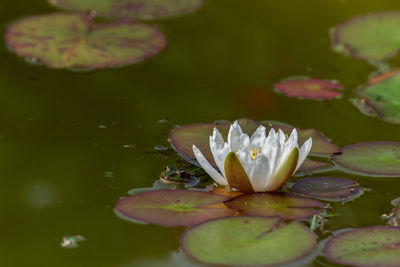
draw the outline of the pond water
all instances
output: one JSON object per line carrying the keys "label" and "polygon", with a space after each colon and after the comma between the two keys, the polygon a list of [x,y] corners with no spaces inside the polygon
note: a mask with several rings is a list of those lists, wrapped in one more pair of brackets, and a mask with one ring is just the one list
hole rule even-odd
{"label": "pond water", "polygon": [[[400,126],[363,115],[349,100],[358,86],[366,83],[369,75],[377,69],[365,61],[344,56],[332,51],[329,29],[354,16],[376,11],[400,10],[400,2],[392,0],[373,1],[359,0],[303,1],[207,0],[202,8],[192,14],[177,18],[152,22],[166,34],[169,44],[160,54],[141,63],[124,67],[81,72],[66,70],[57,70],[30,64],[9,51],[3,37],[0,48],[0,171],[3,183],[0,196],[2,204],[0,266],[164,266],[189,265],[177,256],[180,236],[184,229],[135,224],[120,219],[113,212],[114,204],[131,189],[151,186],[167,165],[179,166],[180,159],[173,150],[157,151],[154,146],[170,147],[167,139],[170,130],[176,125],[242,118],[279,121],[302,128],[314,128],[321,131],[340,147],[354,143],[372,141],[400,141]],[[334,203],[332,213],[341,215],[329,219],[326,228],[333,231],[341,229],[386,224],[379,216],[391,210],[390,200],[400,196],[400,178],[365,177],[332,170],[325,175],[353,179],[371,190],[355,201],[346,204]],[[294,75],[305,75],[316,78],[339,80],[345,88],[343,98],[326,101],[300,100],[273,92],[273,84]],[[23,1],[4,0],[0,4],[0,21],[3,34],[10,22],[26,16],[55,12],[57,8],[50,6],[45,0]],[[61,248],[62,237],[70,235],[82,235],[87,239],[75,249]],[[312,266],[336,266],[319,255],[313,262]],[[268,97],[262,102],[258,96],[260,87]]]}

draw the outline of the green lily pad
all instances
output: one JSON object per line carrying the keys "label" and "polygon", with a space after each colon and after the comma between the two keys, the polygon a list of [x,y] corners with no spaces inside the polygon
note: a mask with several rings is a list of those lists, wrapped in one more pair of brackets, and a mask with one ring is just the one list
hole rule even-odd
{"label": "green lily pad", "polygon": [[302,165],[297,172],[298,173],[307,173],[311,172],[320,171],[332,165],[327,162],[323,162],[306,159],[303,163]]}
{"label": "green lily pad", "polygon": [[335,81],[324,80],[318,79],[306,78],[300,77],[302,78],[290,78],[274,85],[275,89],[289,97],[304,98],[306,99],[323,100],[333,99],[342,95],[342,92],[336,90],[344,89],[342,85]]}
{"label": "green lily pad", "polygon": [[313,199],[301,197],[293,194],[281,193],[256,193],[252,194],[247,194],[239,196],[225,202],[228,207],[238,210],[241,214],[255,216],[278,216],[286,220],[301,219],[309,217],[322,212],[320,208],[324,206],[324,203]]}
{"label": "green lily pad", "polygon": [[361,188],[357,187],[358,183],[352,180],[342,178],[332,177],[311,177],[313,178],[308,178],[297,181],[296,183],[292,185],[291,189],[293,192],[308,196],[332,201],[341,201],[347,198],[360,196],[362,192]]}
{"label": "green lily pad", "polygon": [[400,90],[398,90],[398,85],[400,82],[400,72],[397,72],[392,75],[388,76],[384,78],[378,82],[365,86],[356,91],[355,93],[358,99],[356,106],[363,112],[366,110],[372,110],[374,114],[386,122],[400,124]]}
{"label": "green lily pad", "polygon": [[394,266],[392,267],[399,266],[400,258],[400,228],[388,226],[374,226],[364,228],[356,229],[339,234],[328,241],[325,247],[325,253],[329,261],[341,264],[355,266]]}
{"label": "green lily pad", "polygon": [[[211,123],[193,124],[187,125],[173,129],[170,133],[169,140],[172,146],[179,155],[192,164],[198,165],[193,152],[192,145],[195,144],[200,149],[207,160],[215,167],[217,167],[213,158],[209,145],[209,138],[212,134],[214,127],[217,127],[225,139],[228,133],[231,122],[225,122],[223,123]],[[312,137],[313,145],[310,154],[317,156],[322,156],[329,155],[333,153],[337,153],[339,149],[336,145],[331,143],[323,134],[314,129],[297,129],[299,137],[299,145],[301,145],[310,137]],[[242,130],[250,136],[260,124],[252,120],[246,119],[240,119],[238,121],[242,128]],[[271,127],[278,129],[282,129],[285,133],[290,134],[293,129],[292,127],[271,125],[270,123],[264,123],[267,133]]]}
{"label": "green lily pad", "polygon": [[346,170],[369,176],[381,176],[396,177],[400,176],[400,143],[396,142],[367,142],[365,143],[360,143],[346,146],[341,149],[341,154],[337,154],[333,155],[333,161]]}
{"label": "green lily pad", "polygon": [[[115,205],[115,211],[125,219],[135,221],[141,221],[162,226],[180,226],[193,225],[206,220],[222,217],[231,216],[237,211],[226,207],[221,203],[231,198],[229,197],[205,192],[189,190],[160,190],[141,193],[124,198]],[[220,206],[211,206],[220,203]]]}
{"label": "green lily pad", "polygon": [[293,222],[285,225],[280,223],[279,218],[255,217],[232,217],[213,220],[202,223],[188,229],[182,236],[180,242],[182,250],[190,257],[198,261],[209,265],[238,266],[268,266],[280,264],[285,264],[300,259],[312,251],[316,244],[316,236],[307,228],[298,222]]}
{"label": "green lily pad", "polygon": [[7,28],[6,39],[7,43],[11,50],[21,57],[29,58],[53,68],[101,68],[131,64],[142,61],[159,53],[167,43],[166,39],[162,32],[153,26],[136,22],[122,21],[103,24],[97,24],[93,22],[93,18],[88,14],[74,14],[57,13],[48,15],[28,17],[13,23]]}
{"label": "green lily pad", "polygon": [[332,37],[335,51],[354,57],[368,60],[372,63],[376,64],[380,62],[394,57],[397,53],[400,46],[400,39],[398,38],[400,26],[400,12],[382,12],[355,17],[339,25],[332,29]]}
{"label": "green lily pad", "polygon": [[67,10],[76,11],[95,11],[97,15],[104,17],[115,17],[119,18],[124,17],[147,20],[167,18],[187,14],[193,12],[203,4],[203,0],[49,0],[49,3]]}

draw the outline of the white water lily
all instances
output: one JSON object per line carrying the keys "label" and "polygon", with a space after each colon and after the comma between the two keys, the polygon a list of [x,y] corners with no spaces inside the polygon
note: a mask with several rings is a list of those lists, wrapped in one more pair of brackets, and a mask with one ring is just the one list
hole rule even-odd
{"label": "white water lily", "polygon": [[209,139],[210,148],[215,162],[219,169],[219,171],[210,164],[197,147],[193,144],[193,151],[197,160],[201,166],[218,184],[228,186],[242,192],[258,192],[275,191],[281,188],[284,183],[299,169],[309,153],[312,146],[312,140],[310,137],[299,149],[297,132],[294,128],[289,138],[280,128],[277,132],[273,129],[270,130],[268,136],[266,136],[266,129],[263,125],[258,127],[251,137],[243,132],[237,121],[230,126],[227,143],[226,143],[217,128],[214,128],[213,134]]}

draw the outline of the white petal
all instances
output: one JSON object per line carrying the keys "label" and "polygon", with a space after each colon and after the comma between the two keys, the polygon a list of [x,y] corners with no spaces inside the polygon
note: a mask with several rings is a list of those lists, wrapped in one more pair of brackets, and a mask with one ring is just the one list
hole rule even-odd
{"label": "white petal", "polygon": [[265,191],[269,177],[269,163],[268,159],[265,155],[261,154],[260,153],[253,161],[252,169],[249,177],[255,192],[261,192]]}
{"label": "white petal", "polygon": [[253,162],[252,161],[251,157],[251,153],[249,149],[239,149],[236,153],[237,156],[248,177],[250,177],[250,174]]}
{"label": "white petal", "polygon": [[278,139],[281,145],[283,145],[285,143],[286,137],[285,133],[280,129],[278,131]]}
{"label": "white petal", "polygon": [[217,183],[221,185],[228,185],[226,178],[223,176],[213,167],[211,165],[203,155],[199,149],[194,145],[193,146],[193,151],[198,162],[201,166]]}
{"label": "white petal", "polygon": [[266,130],[264,126],[259,126],[255,131],[251,137],[250,139],[251,147],[258,149],[260,147],[264,144],[266,137]]}
{"label": "white petal", "polygon": [[269,175],[272,175],[273,172],[276,168],[279,162],[281,154],[281,145],[279,141],[278,140],[274,140],[273,142],[269,144],[265,144],[262,149],[262,153],[268,158],[269,164]]}
{"label": "white petal", "polygon": [[276,139],[276,133],[274,129],[272,127],[269,132],[268,136],[265,141],[264,144],[268,144],[273,142],[272,141]]}
{"label": "white petal", "polygon": [[222,136],[218,130],[217,128],[214,128],[213,134],[214,135],[210,136],[209,141],[210,149],[213,155],[214,159],[215,162],[221,172],[224,177],[225,175],[224,164],[226,156],[227,156],[230,151],[229,147],[224,141]]}
{"label": "white petal", "polygon": [[299,157],[296,169],[295,168],[295,172],[299,169],[306,158],[310,151],[312,146],[312,138],[310,137],[301,147],[299,150]]}
{"label": "white petal", "polygon": [[228,134],[228,144],[231,150],[232,151],[236,151],[239,149],[240,145],[240,138],[243,134],[243,132],[238,122],[236,121],[231,125]]}

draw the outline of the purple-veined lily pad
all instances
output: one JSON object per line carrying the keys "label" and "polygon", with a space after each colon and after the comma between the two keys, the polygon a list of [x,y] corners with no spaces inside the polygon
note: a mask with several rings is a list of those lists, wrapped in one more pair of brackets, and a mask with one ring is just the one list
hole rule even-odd
{"label": "purple-veined lily pad", "polygon": [[391,267],[399,266],[400,258],[400,228],[388,226],[373,226],[371,227],[361,228],[348,231],[335,236],[328,241],[325,247],[325,253],[329,261],[341,264],[355,266],[382,266]]}
{"label": "purple-veined lily pad", "polygon": [[372,111],[372,115],[376,115],[381,119],[388,122],[393,123],[400,124],[400,102],[397,100],[400,99],[400,90],[398,90],[398,85],[400,82],[400,72],[399,71],[395,72],[392,72],[392,74],[386,76],[379,80],[375,80],[372,84],[362,87],[355,93],[358,99],[356,106],[365,114],[365,110]]}
{"label": "purple-veined lily pad", "polygon": [[[230,122],[227,123],[211,123],[193,124],[187,125],[173,129],[170,133],[169,140],[172,146],[178,153],[181,156],[190,163],[197,165],[192,148],[193,144],[194,144],[198,147],[209,162],[215,167],[217,167],[214,161],[209,145],[209,138],[212,134],[214,127],[217,127],[225,139],[225,140],[231,124]],[[321,133],[314,129],[297,129],[299,136],[299,145],[301,145],[310,137],[312,137],[313,145],[310,152],[312,155],[319,156],[329,155],[338,152],[339,148],[334,144],[333,144]],[[247,119],[240,119],[239,122],[244,132],[251,135],[259,125],[257,122]],[[269,123],[265,123],[267,133],[271,127],[282,129],[285,133],[289,134],[294,129],[291,127],[269,125]]]}
{"label": "purple-veined lily pad", "polygon": [[342,92],[336,90],[344,89],[342,85],[336,81],[323,80],[319,79],[305,78],[291,78],[281,82],[274,85],[275,89],[289,97],[293,97],[309,99],[322,100],[335,98],[341,96]]}
{"label": "purple-veined lily pad", "polygon": [[292,262],[303,257],[312,251],[316,244],[316,236],[307,228],[298,222],[292,222],[285,225],[280,223],[279,218],[273,217],[249,217],[232,217],[213,220],[202,223],[187,229],[180,239],[181,247],[185,253],[194,259],[205,264],[223,266],[267,266],[285,264]]}
{"label": "purple-veined lily pad", "polygon": [[340,201],[347,198],[353,197],[360,196],[362,191],[361,188],[357,187],[358,183],[352,180],[342,178],[332,177],[311,177],[313,178],[308,178],[297,181],[296,183],[292,185],[291,189],[293,192],[308,196],[327,200],[336,201]]}
{"label": "purple-veined lily pad", "polygon": [[332,37],[335,51],[354,57],[365,59],[376,65],[380,62],[394,57],[397,53],[400,46],[400,40],[396,37],[398,36],[397,31],[400,27],[400,12],[382,12],[355,17],[339,25],[332,29]]}
{"label": "purple-veined lily pad", "polygon": [[[115,211],[124,218],[128,220],[131,219],[150,223],[163,226],[180,226],[193,225],[206,220],[222,217],[231,216],[235,213],[235,210],[226,207],[221,203],[231,198],[225,196],[204,192],[189,190],[161,190],[157,191],[152,191],[138,194],[124,198],[115,205]],[[222,205],[213,205],[219,203]]]}
{"label": "purple-veined lily pad", "polygon": [[65,9],[73,11],[95,11],[99,16],[106,17],[115,17],[119,18],[124,17],[147,20],[167,18],[187,14],[193,12],[203,4],[203,0],[49,0],[50,3]]}
{"label": "purple-veined lily pad", "polygon": [[299,170],[296,172],[301,173],[306,173],[310,172],[319,171],[331,166],[328,162],[323,162],[306,159],[303,163]]}
{"label": "purple-veined lily pad", "polygon": [[286,220],[301,219],[309,217],[322,212],[321,206],[323,208],[324,203],[313,199],[302,197],[293,194],[281,193],[255,193],[251,194],[247,194],[239,196],[225,202],[228,207],[238,210],[241,214],[255,216],[278,216]]}
{"label": "purple-veined lily pad", "polygon": [[396,142],[367,142],[365,143],[359,143],[343,147],[340,154],[333,155],[333,161],[346,170],[352,171],[360,174],[372,176],[379,176],[396,177],[400,176],[400,143]]}
{"label": "purple-veined lily pad", "polygon": [[398,224],[400,224],[400,208],[396,208],[396,210],[395,208],[393,212],[395,217],[395,218]]}
{"label": "purple-veined lily pad", "polygon": [[163,33],[153,26],[141,23],[127,21],[122,21],[103,24],[97,24],[93,22],[93,17],[89,14],[72,14],[56,13],[54,14],[28,17],[13,23],[7,29],[6,38],[8,46],[19,56],[33,59],[53,68],[102,68],[136,63],[159,53],[166,44],[166,39]]}

